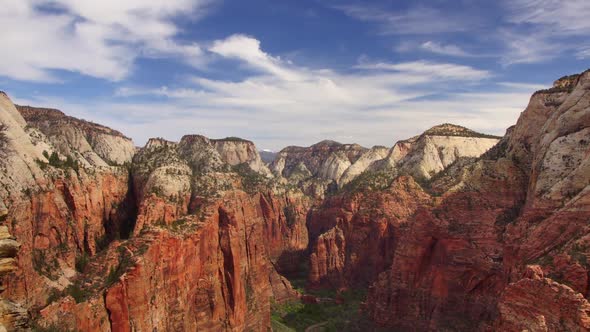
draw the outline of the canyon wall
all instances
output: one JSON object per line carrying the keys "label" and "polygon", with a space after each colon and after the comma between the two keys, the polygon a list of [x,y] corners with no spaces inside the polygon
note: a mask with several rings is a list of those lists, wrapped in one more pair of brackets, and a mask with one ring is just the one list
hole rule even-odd
{"label": "canyon wall", "polygon": [[[418,182],[400,177],[392,181],[389,173],[376,172],[371,176],[359,177],[360,183],[329,199],[313,213],[309,227],[312,246],[310,284],[355,288],[369,282],[368,313],[378,325],[401,330],[433,330],[583,331],[589,329],[588,292],[588,236],[590,156],[590,72],[559,79],[552,88],[535,93],[516,124],[498,144],[479,158],[459,158],[434,174],[409,172]],[[411,157],[419,139],[406,140],[398,150],[402,160],[427,160]],[[418,154],[433,157],[432,153]]]}

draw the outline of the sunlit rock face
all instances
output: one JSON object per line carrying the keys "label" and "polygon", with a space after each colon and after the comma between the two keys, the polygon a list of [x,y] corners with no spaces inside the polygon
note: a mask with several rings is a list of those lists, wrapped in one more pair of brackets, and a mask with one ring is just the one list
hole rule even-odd
{"label": "sunlit rock face", "polygon": [[[535,93],[516,125],[492,151],[450,179],[440,178],[432,186],[440,197],[433,208],[426,208],[412,217],[408,228],[400,232],[391,266],[378,276],[370,291],[369,304],[371,315],[383,325],[406,328],[419,326],[424,329],[464,328],[473,329],[495,329],[513,331],[588,330],[588,236],[590,156],[589,152],[590,102],[587,92],[590,87],[590,72],[557,80],[553,88]],[[529,264],[535,264],[536,274],[529,271]]]}
{"label": "sunlit rock face", "polygon": [[237,138],[229,138],[212,140],[211,141],[225,162],[233,166],[245,163],[253,170],[267,176],[271,175],[270,171],[262,160],[260,155],[253,142]]}
{"label": "sunlit rock face", "polygon": [[323,141],[306,148],[300,147],[288,147],[279,152],[270,167],[274,174],[285,178],[289,182],[300,187],[308,194],[322,199],[325,193],[345,186],[365,172],[385,171],[411,175],[417,178],[427,180],[453,163],[458,159],[466,157],[478,157],[487,151],[499,141],[499,137],[481,134],[460,126],[444,124],[425,131],[422,135],[398,142],[391,149],[380,146],[367,149],[355,144],[342,144],[332,141]]}
{"label": "sunlit rock face", "polygon": [[68,116],[59,110],[26,106],[16,106],[29,127],[33,127],[42,133],[52,146],[61,154],[65,156],[74,156],[82,161],[86,165],[97,166],[120,165],[130,163],[135,151],[135,148],[132,141],[116,130],[97,124]]}
{"label": "sunlit rock face", "polygon": [[294,300],[298,295],[276,269],[288,270],[298,265],[297,257],[307,246],[308,237],[305,224],[309,201],[300,191],[273,184],[252,143],[213,140],[197,135],[186,135],[178,143],[153,138],[137,153],[131,141],[112,129],[66,116],[58,110],[28,107],[15,107],[3,93],[0,97],[0,117],[2,121],[1,202],[0,251],[4,289],[0,312],[0,322],[9,330],[38,326],[63,330],[78,329],[86,331],[169,330],[267,330],[270,326],[270,303]]}

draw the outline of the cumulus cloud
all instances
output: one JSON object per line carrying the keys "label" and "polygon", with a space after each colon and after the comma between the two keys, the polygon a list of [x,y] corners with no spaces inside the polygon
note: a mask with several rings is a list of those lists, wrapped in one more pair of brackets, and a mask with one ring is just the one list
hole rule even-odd
{"label": "cumulus cloud", "polygon": [[[476,93],[456,92],[452,87],[488,84],[493,75],[488,71],[458,64],[418,61],[392,63],[363,60],[352,70],[343,72],[332,69],[314,69],[288,62],[263,50],[259,41],[252,37],[236,35],[211,43],[208,49],[220,57],[237,61],[238,65],[257,70],[241,80],[224,80],[193,76],[188,84],[181,87],[164,87],[155,88],[127,87],[119,89],[118,96],[123,98],[121,102],[92,105],[100,110],[88,111],[107,117],[103,121],[124,128],[141,143],[154,133],[178,140],[183,133],[200,133],[211,137],[240,136],[253,140],[259,147],[277,150],[290,144],[309,145],[326,138],[347,142],[356,142],[369,146],[374,144],[391,145],[397,140],[415,135],[431,126],[445,122],[453,122],[483,131],[502,134],[509,125],[513,124],[534,90],[532,86],[515,84],[490,88],[490,93]],[[143,96],[158,98],[157,102],[127,104],[125,100]],[[144,121],[137,123],[134,116],[140,116]]]}
{"label": "cumulus cloud", "polygon": [[4,50],[0,67],[0,75],[21,80],[44,81],[58,80],[51,70],[65,70],[115,81],[125,78],[129,73],[137,56],[157,57],[166,56],[179,57],[194,65],[201,63],[202,48],[196,44],[181,44],[175,41],[174,37],[179,31],[172,19],[178,15],[197,15],[203,12],[210,1],[202,0],[148,0],[118,1],[112,0],[90,1],[68,0],[0,0],[0,41]]}
{"label": "cumulus cloud", "polygon": [[215,41],[208,50],[223,57],[237,59],[252,67],[274,75],[280,76],[285,79],[298,79],[297,74],[293,71],[286,68],[280,59],[271,56],[261,50],[259,41],[254,38],[239,34],[228,37],[227,39]]}

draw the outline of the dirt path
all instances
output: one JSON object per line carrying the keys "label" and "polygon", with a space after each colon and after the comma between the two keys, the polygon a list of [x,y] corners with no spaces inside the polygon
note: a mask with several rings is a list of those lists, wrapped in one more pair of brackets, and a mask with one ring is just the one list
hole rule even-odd
{"label": "dirt path", "polygon": [[317,332],[322,331],[318,329],[328,323],[328,321],[323,321],[325,322],[321,322],[308,327],[305,330],[305,332]]}

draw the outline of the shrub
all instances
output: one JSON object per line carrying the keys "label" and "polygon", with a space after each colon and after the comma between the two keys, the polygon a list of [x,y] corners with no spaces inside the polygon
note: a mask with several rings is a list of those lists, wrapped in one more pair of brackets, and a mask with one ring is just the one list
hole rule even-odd
{"label": "shrub", "polygon": [[80,303],[85,301],[90,297],[91,293],[89,290],[83,289],[80,285],[78,281],[69,286],[66,290],[66,294],[72,296],[76,302],[76,303]]}
{"label": "shrub", "polygon": [[0,155],[4,155],[7,153],[8,139],[7,135],[6,134],[7,129],[8,129],[6,125],[0,123]]}
{"label": "shrub", "polygon": [[47,151],[43,150],[43,155],[48,161],[47,163],[38,159],[35,160],[41,169],[44,170],[46,169],[48,165],[51,166],[62,169],[72,169],[78,173],[79,169],[79,162],[69,155],[67,156],[65,161],[60,159],[58,154],[55,151],[51,153],[51,156]]}
{"label": "shrub", "polygon": [[242,184],[243,190],[248,193],[252,193],[256,192],[259,187],[267,183],[267,179],[261,174],[251,169],[249,165],[245,163],[232,166],[232,170],[240,176],[242,180]]}
{"label": "shrub", "polygon": [[296,212],[293,206],[285,206],[283,210],[283,212],[284,212],[287,225],[290,227],[294,225],[297,219],[296,218]]}
{"label": "shrub", "polygon": [[127,270],[133,263],[132,257],[128,253],[125,247],[119,247],[119,258],[117,266],[112,266],[110,269],[106,279],[106,286],[109,286],[118,281],[119,279]]}
{"label": "shrub", "polygon": [[88,254],[84,252],[82,255],[76,257],[75,266],[76,270],[81,273],[84,272],[84,271],[86,267],[89,262],[89,258]]}

